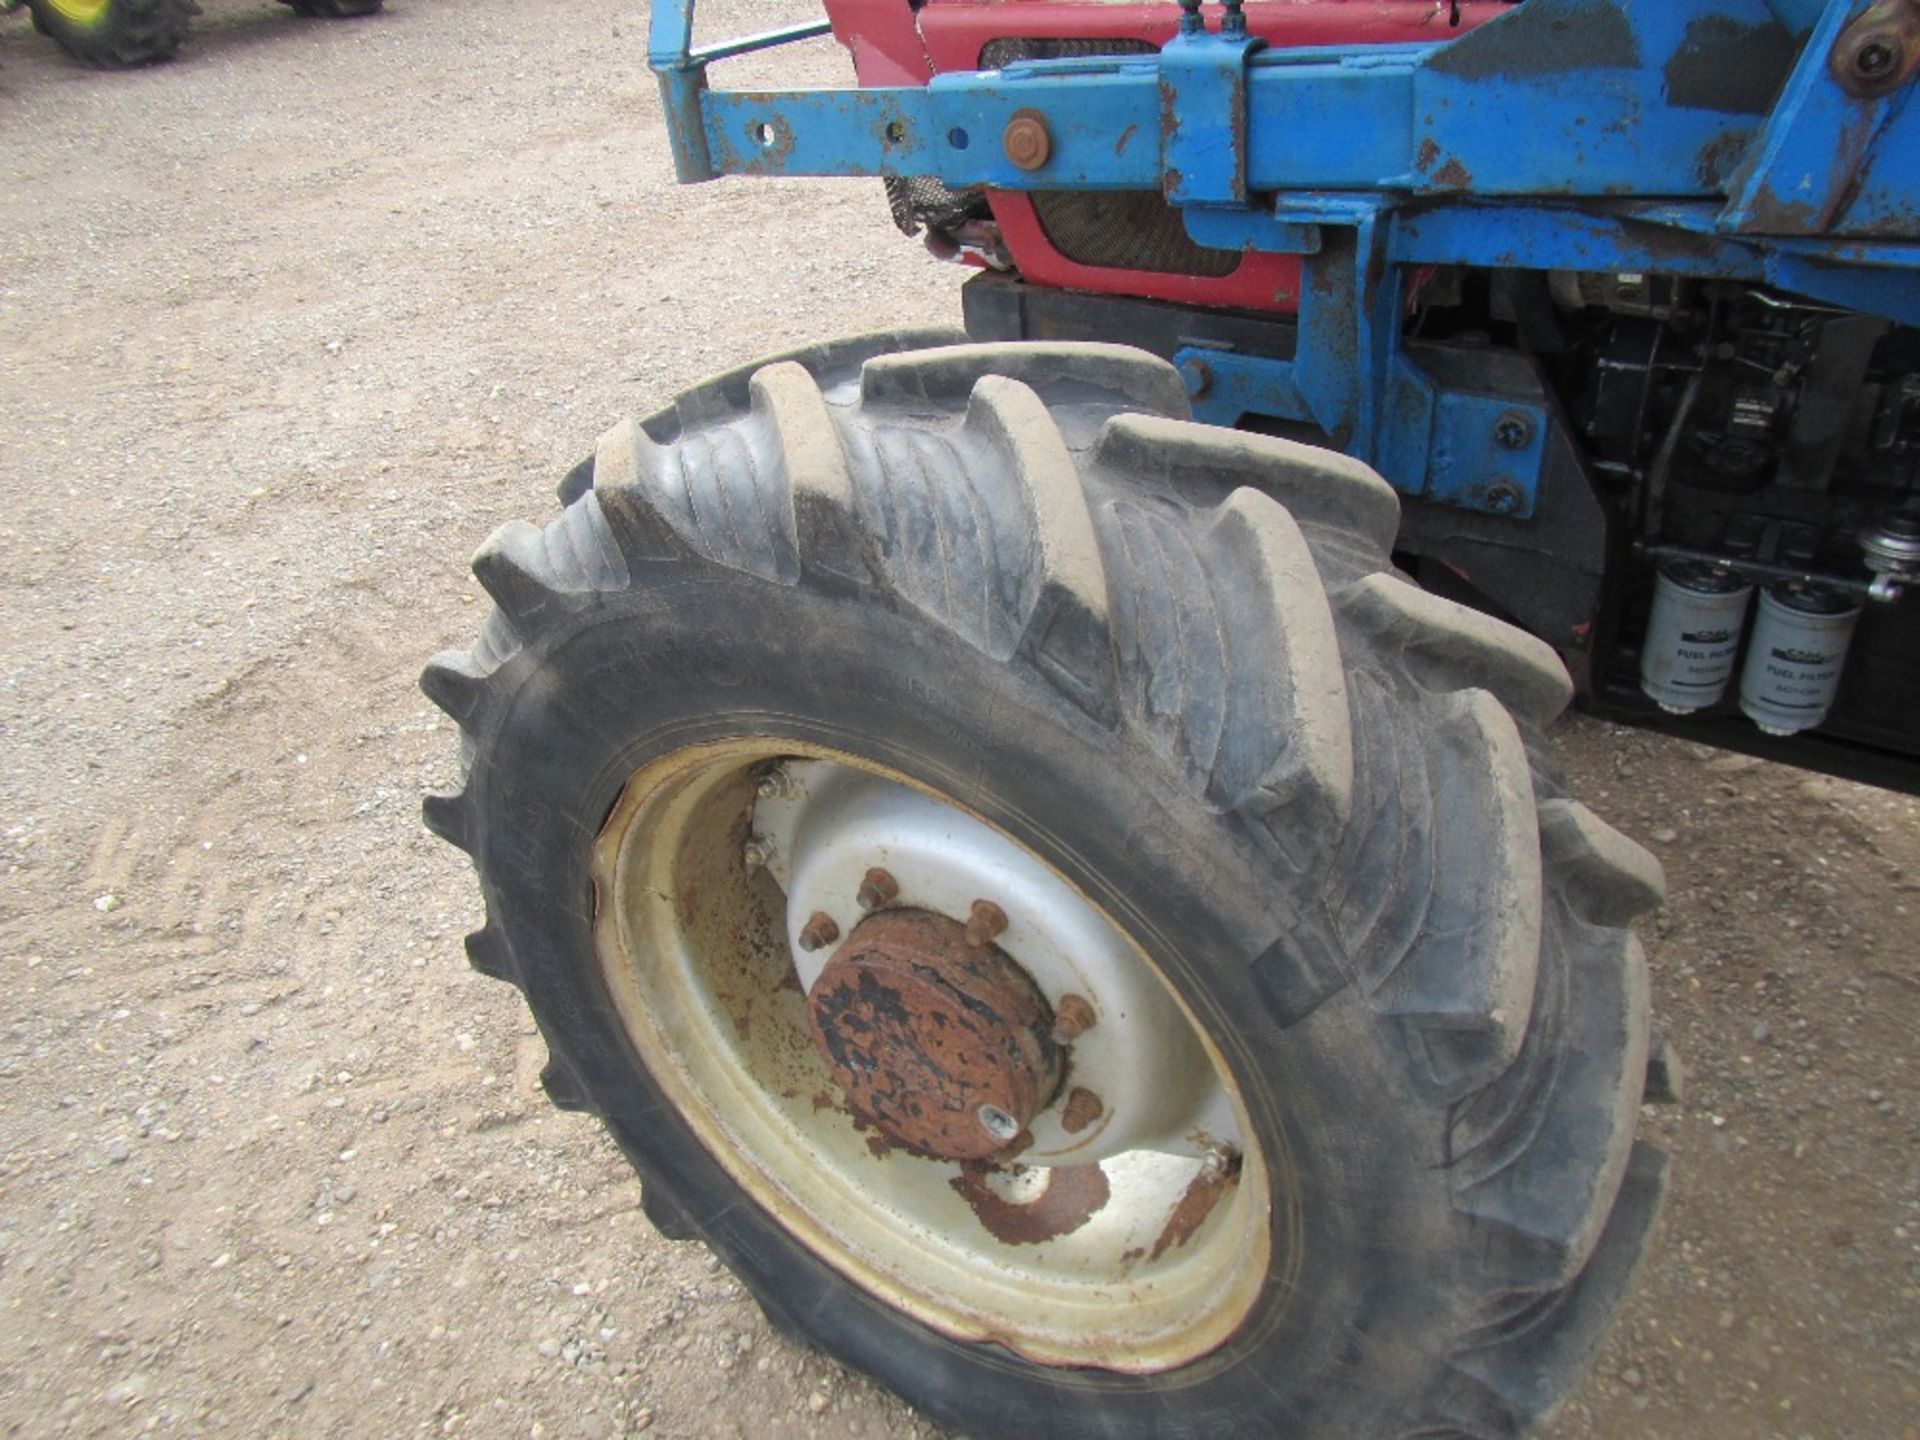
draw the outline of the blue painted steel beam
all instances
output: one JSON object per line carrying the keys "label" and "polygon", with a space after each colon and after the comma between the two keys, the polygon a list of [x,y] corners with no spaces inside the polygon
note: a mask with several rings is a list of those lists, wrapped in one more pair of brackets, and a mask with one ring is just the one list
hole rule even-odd
{"label": "blue painted steel beam", "polygon": [[[1799,37],[1759,0],[1534,0],[1447,44],[1323,50],[1256,50],[1243,34],[1183,34],[1156,56],[1056,60],[938,76],[929,86],[854,90],[701,93],[702,135],[674,134],[686,151],[704,147],[710,174],[927,175],[956,188],[1159,188],[1177,203],[1234,204],[1251,191],[1376,190],[1416,197],[1432,194],[1703,197],[1726,194],[1732,174],[1757,140],[1768,156],[1740,173],[1756,196],[1813,187],[1827,203],[1795,212],[1830,218],[1836,196],[1852,195],[1852,228],[1883,233],[1920,227],[1920,176],[1901,97],[1864,102],[1847,97],[1826,73],[1825,50],[1855,5],[1834,0],[1793,69]],[[1047,164],[1025,171],[1003,154],[998,140],[1016,110],[1043,115],[1055,141]],[[654,63],[666,78],[701,68],[704,55],[681,44],[682,1],[656,12]],[[742,53],[793,38],[790,30],[710,49],[709,55]],[[1885,137],[1862,158],[1858,141],[1863,123]],[[1749,203],[1736,229],[1770,228]],[[1224,165],[1218,185],[1207,171],[1213,153]]]}
{"label": "blue painted steel beam", "polygon": [[[1380,57],[1358,51],[1319,61],[1264,52],[1246,61],[1245,191],[1379,189],[1415,195],[1443,193],[1702,196],[1718,193],[1701,154],[1745,142],[1757,119],[1709,111],[1671,111],[1657,126],[1643,121],[1659,104],[1657,82],[1576,70],[1514,86],[1428,72],[1399,47]],[[1003,71],[937,75],[927,87],[771,92],[712,92],[705,97],[707,147],[717,173],[834,176],[886,174],[931,176],[956,189],[979,185],[1016,190],[1075,188],[1181,190],[1181,125],[1172,128],[1172,158],[1162,154],[1163,70],[1158,57],[1133,60],[1024,62]],[[1000,138],[1016,110],[1040,113],[1055,140],[1051,159],[1038,170],[1022,170],[1001,151]],[[1209,107],[1188,118],[1184,129],[1226,131],[1227,111]],[[1509,116],[1533,108],[1518,136]],[[1207,43],[1223,60],[1240,61],[1215,40]],[[1580,81],[1597,75],[1606,82],[1584,90]]]}
{"label": "blue painted steel beam", "polygon": [[1520,269],[1660,273],[1771,284],[1830,304],[1882,314],[1903,324],[1920,326],[1920,242],[1805,239],[1730,235],[1720,231],[1717,206],[1637,202],[1596,211],[1569,204],[1453,202],[1428,208],[1395,211],[1389,255],[1395,265],[1458,264]]}
{"label": "blue painted steel beam", "polygon": [[[1826,55],[1862,0],[1831,0],[1806,35],[1812,4],[1776,0],[1534,0],[1444,45],[1257,52],[1243,34],[1185,33],[1154,57],[1061,59],[937,77],[926,88],[710,93],[704,79],[706,62],[821,33],[818,23],[697,50],[691,47],[691,0],[657,0],[649,51],[665,92],[677,166],[686,180],[728,174],[931,176],[954,187],[1160,189],[1179,205],[1231,206],[1258,192],[1375,191],[1412,201],[1432,195],[1729,198],[1720,227],[1733,233],[1920,235],[1920,107],[1910,103],[1911,84],[1886,99],[1853,99],[1829,75]],[[1051,130],[1052,156],[1037,169],[1022,169],[1001,151],[1000,138],[1016,110],[1040,114]]]}

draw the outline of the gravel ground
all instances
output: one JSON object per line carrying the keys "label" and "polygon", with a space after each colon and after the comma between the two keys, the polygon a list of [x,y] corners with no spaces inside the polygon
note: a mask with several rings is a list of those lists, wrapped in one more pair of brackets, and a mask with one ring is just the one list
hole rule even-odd
{"label": "gravel ground", "polygon": [[[550,514],[550,485],[604,427],[704,373],[819,336],[956,316],[958,275],[894,233],[872,183],[672,185],[636,4],[590,0],[397,0],[367,22],[301,23],[276,4],[215,0],[177,63],[122,76],[79,71],[17,18],[1,27],[0,358],[0,953],[7,984],[0,1058],[0,1429],[9,1434],[904,1436],[935,1433],[890,1396],[779,1339],[702,1247],[664,1242],[642,1220],[627,1167],[590,1121],[550,1113],[536,1086],[544,1051],[514,995],[468,972],[458,942],[479,913],[468,867],[418,826],[418,793],[452,778],[453,733],[413,683],[426,655],[472,637],[484,605],[463,558],[501,520]],[[1648,938],[1663,1023],[1693,1065],[1689,1103],[1646,1119],[1678,1159],[1675,1195],[1637,1296],[1597,1369],[1551,1432],[1557,1437],[1920,1437],[1920,1106],[1912,1037],[1920,1025],[1920,807],[1910,800],[1573,719],[1560,735],[1591,803],[1664,852],[1677,898]],[[737,79],[837,81],[838,54],[823,46],[736,67]],[[800,7],[732,0],[713,7],[715,31],[799,18]]]}

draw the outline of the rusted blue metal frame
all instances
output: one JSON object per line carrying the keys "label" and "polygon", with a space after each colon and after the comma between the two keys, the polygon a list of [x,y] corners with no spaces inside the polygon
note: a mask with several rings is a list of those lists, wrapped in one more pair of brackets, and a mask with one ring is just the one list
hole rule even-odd
{"label": "rusted blue metal frame", "polygon": [[[1829,76],[1824,55],[1861,0],[1831,0],[1808,36],[1763,0],[1535,0],[1446,44],[1262,51],[1239,29],[1187,31],[1153,57],[1059,59],[935,77],[929,86],[758,92],[707,91],[702,73],[710,61],[824,33],[817,23],[695,51],[690,42],[691,0],[657,0],[651,59],[668,91],[670,134],[684,174],[913,175],[1006,189],[1160,188],[1179,204],[1237,203],[1249,192],[1369,190],[1411,199],[1431,195],[1714,198],[1776,195],[1788,206],[1812,184],[1822,233],[1909,234],[1920,219],[1920,168],[1910,163],[1919,115],[1907,102],[1910,86],[1882,99],[1851,98]],[[1053,139],[1045,164],[1023,169],[997,143],[1016,110],[1042,115]],[[1752,233],[1763,217],[1733,208],[1727,226]]]}
{"label": "rusted blue metal frame", "polygon": [[1913,84],[1905,84],[1884,95],[1852,96],[1836,81],[1830,60],[1842,34],[1863,6],[1838,2],[1828,7],[1803,48],[1781,94],[1732,177],[1728,200],[1718,226],[1729,233],[1813,237],[1832,235],[1920,235],[1920,108],[1913,105]]}
{"label": "rusted blue metal frame", "polygon": [[[1189,233],[1211,247],[1299,253],[1305,272],[1294,358],[1184,354],[1199,414],[1231,423],[1249,412],[1315,425],[1410,494],[1523,519],[1532,513],[1549,417],[1532,402],[1463,393],[1419,368],[1400,343],[1405,273],[1420,264],[1665,272],[1774,284],[1821,300],[1920,325],[1920,112],[1909,87],[1861,99],[1839,86],[1828,58],[1866,0],[1533,0],[1468,34],[1434,45],[1267,51],[1248,38],[1235,7],[1210,31],[1191,7],[1180,34],[1155,56],[1034,61],[895,89],[714,93],[704,79],[710,61],[822,33],[824,25],[797,27],[702,50],[691,47],[692,0],[655,0],[651,58],[662,84],[676,164],[683,181],[729,174],[930,176],[958,189],[1157,189],[1182,210]],[[1000,143],[1015,115],[1042,118],[1049,142],[1040,164],[1020,164]]]}

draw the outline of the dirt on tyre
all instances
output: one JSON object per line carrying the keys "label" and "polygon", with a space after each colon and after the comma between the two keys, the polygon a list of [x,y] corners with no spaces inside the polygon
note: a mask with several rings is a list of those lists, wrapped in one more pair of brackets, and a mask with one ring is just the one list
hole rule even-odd
{"label": "dirt on tyre", "polygon": [[1539,732],[1571,697],[1558,657],[1527,635],[1418,589],[1390,566],[1398,500],[1372,471],[1334,453],[1191,423],[1177,372],[1140,351],[1089,345],[972,346],[901,334],[844,343],[722,377],[611,433],[564,485],[560,519],[498,531],[473,566],[497,607],[473,648],[437,657],[422,684],[463,730],[464,788],[426,801],[428,826],[472,855],[487,905],[471,961],[522,990],[552,1052],[543,1082],[557,1104],[599,1114],[641,1175],[646,1211],[668,1236],[702,1238],[738,1273],[778,1328],[868,1373],[944,1424],[973,1435],[1509,1436],[1529,1429],[1560,1400],[1594,1351],[1646,1241],[1663,1183],[1663,1157],[1632,1137],[1649,1064],[1647,973],[1627,922],[1661,898],[1658,864],[1560,789]]}
{"label": "dirt on tyre", "polygon": [[133,68],[170,57],[188,35],[193,17],[202,12],[196,0],[27,0],[35,26],[80,62],[98,68]]}

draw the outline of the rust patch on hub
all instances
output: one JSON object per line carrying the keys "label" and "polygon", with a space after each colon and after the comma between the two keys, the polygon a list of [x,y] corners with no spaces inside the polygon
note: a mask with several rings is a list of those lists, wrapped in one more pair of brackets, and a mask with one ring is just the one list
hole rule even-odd
{"label": "rust patch on hub", "polygon": [[1105,1205],[1110,1196],[1109,1181],[1098,1164],[1050,1168],[1046,1187],[1035,1200],[1019,1204],[996,1193],[987,1182],[988,1169],[971,1166],[950,1181],[951,1187],[965,1199],[988,1232],[1006,1244],[1041,1244],[1068,1234],[1082,1227]]}
{"label": "rust patch on hub", "polygon": [[[973,943],[966,925],[927,910],[880,910],[861,922],[824,968],[809,995],[812,1036],[853,1112],[904,1148],[929,1157],[965,1161],[1001,1155],[1059,1089],[1064,1068],[1060,1048],[1052,1041],[1053,1014],[1031,978],[997,946]],[[1000,1135],[983,1123],[982,1113],[998,1116]]]}

